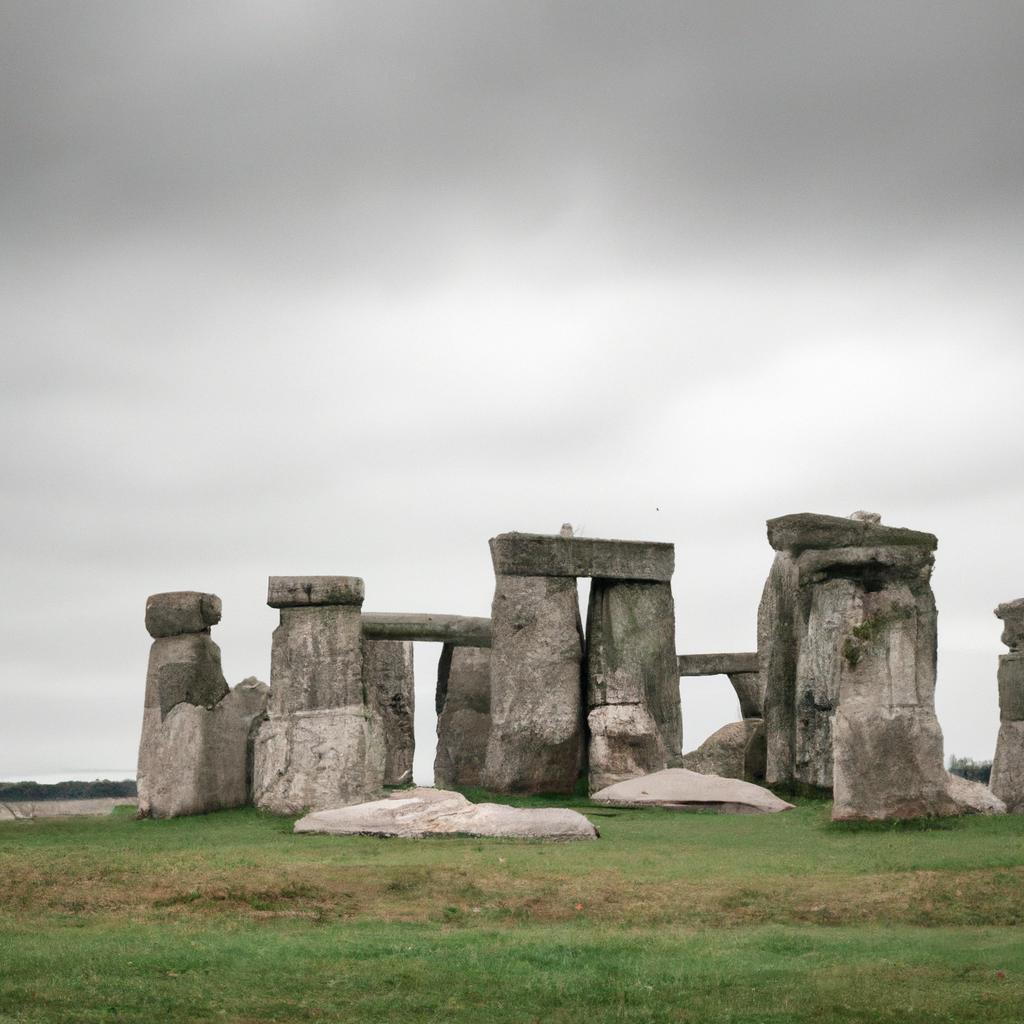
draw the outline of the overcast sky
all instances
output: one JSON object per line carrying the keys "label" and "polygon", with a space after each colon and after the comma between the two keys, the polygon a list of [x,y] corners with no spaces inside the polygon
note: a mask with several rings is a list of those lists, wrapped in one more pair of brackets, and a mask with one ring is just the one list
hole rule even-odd
{"label": "overcast sky", "polygon": [[[529,3],[0,3],[0,208],[2,592],[0,596],[0,778],[135,765],[149,642],[142,616],[147,594],[176,588],[214,591],[224,599],[224,622],[215,629],[229,682],[267,673],[275,612],[264,606],[268,574],[353,574],[366,578],[366,609],[488,614],[494,584],[486,539],[506,530],[553,532],[566,520],[586,534],[675,542],[678,651],[753,650],[759,593],[771,561],[764,520],[787,512],[877,510],[887,523],[932,531],[940,537],[934,583],[940,611],[938,707],[948,752],[991,758],[997,727],[998,602],[1024,595],[1024,286],[1024,8],[1018,3]],[[726,679],[683,680],[685,749],[737,714]],[[417,645],[418,778],[430,779],[436,646]]]}

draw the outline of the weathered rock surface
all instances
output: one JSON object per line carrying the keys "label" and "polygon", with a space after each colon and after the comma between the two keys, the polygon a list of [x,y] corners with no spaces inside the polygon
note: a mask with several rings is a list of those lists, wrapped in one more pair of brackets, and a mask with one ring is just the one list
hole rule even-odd
{"label": "weathered rock surface", "polygon": [[363,677],[366,690],[380,717],[383,732],[385,752],[384,785],[393,785],[411,781],[415,747],[414,728],[414,709],[415,699],[414,684],[413,643],[384,640],[378,641],[363,639]]}
{"label": "weathered rock surface", "polygon": [[760,782],[764,781],[766,752],[764,726],[760,719],[750,718],[727,724],[708,737],[697,749],[684,755],[681,767],[702,774]]}
{"label": "weathered rock surface", "polygon": [[294,829],[297,834],[314,833],[411,838],[444,835],[463,835],[493,838],[517,838],[556,841],[591,840],[598,838],[597,829],[581,814],[567,808],[526,809],[491,803],[473,804],[459,793],[426,788],[417,788],[397,792],[382,800],[310,814],[296,822]]}
{"label": "weathered rock surface", "polygon": [[[1014,618],[1008,614],[1003,620],[1008,624],[1003,634],[1003,642],[1010,646],[1012,652],[999,658],[998,681],[1000,713],[1000,724],[990,782],[992,792],[1005,803],[1010,813],[1024,813],[1024,651],[1017,650],[1019,639],[1013,626]],[[1002,609],[1024,607],[1024,600],[999,606],[997,613]]]}
{"label": "weathered rock surface", "polygon": [[491,698],[490,649],[445,645],[439,660],[436,696],[437,724],[437,745],[434,766],[434,781],[438,787],[481,787],[491,725],[490,704]]}
{"label": "weathered rock surface", "polygon": [[332,605],[281,608],[280,623],[273,635],[271,659],[271,712],[278,715],[301,711],[344,707],[364,703],[362,671],[362,637],[360,612],[358,605]]}
{"label": "weathered rock surface", "polygon": [[1004,622],[1004,628],[1001,639],[1004,644],[1009,647],[1012,652],[1024,651],[1024,598],[999,604],[995,610],[995,615]]}
{"label": "weathered rock surface", "polygon": [[758,652],[726,652],[720,653],[678,655],[679,676],[705,676],[740,673],[757,673],[759,669]]}
{"label": "weathered rock surface", "polygon": [[512,532],[499,535],[489,541],[496,576],[518,576],[591,577],[612,580],[670,581],[674,570],[674,544],[521,533]]}
{"label": "weathered rock surface", "polygon": [[[674,603],[669,583],[617,582],[595,578],[591,586],[587,623],[587,696],[591,737],[589,760],[592,787],[602,788],[615,778],[645,774],[678,764],[683,742],[675,636]],[[610,707],[634,708],[635,712],[594,714]],[[628,775],[621,776],[625,763],[633,765]],[[631,735],[629,727],[640,730]]]}
{"label": "weathered rock surface", "polygon": [[741,714],[744,719],[759,719],[763,718],[764,698],[764,682],[759,672],[747,672],[743,673],[729,673],[728,677],[736,694],[740,707]]}
{"label": "weathered rock surface", "polygon": [[995,755],[993,762],[990,784],[993,793],[1004,802],[1010,813],[1024,814],[1024,721],[1001,721]]}
{"label": "weathered rock surface", "polygon": [[497,575],[492,612],[491,685],[491,727],[484,773],[484,786],[495,792],[571,792],[580,773],[583,759],[582,638],[575,578]]}
{"label": "weathered rock surface", "polygon": [[360,577],[337,576],[269,576],[267,604],[271,607],[284,608],[335,605],[350,605],[361,606],[364,599],[364,582]]}
{"label": "weathered rock surface", "polygon": [[362,617],[364,638],[421,641],[435,641],[464,646],[489,648],[491,644],[491,622],[490,618],[450,615],[395,613],[372,613],[364,612]]}
{"label": "weathered rock surface", "polygon": [[198,592],[168,592],[152,595],[147,598],[145,617],[146,630],[155,638],[170,637],[188,633],[202,633],[220,621],[222,610],[221,600],[217,595]]}
{"label": "weathered rock surface", "polygon": [[681,768],[671,768],[646,776],[619,783],[595,793],[591,798],[594,802],[618,806],[637,806],[658,805],[676,809],[715,810],[725,813],[771,813],[791,809],[793,805],[781,800],[768,790],[748,782],[701,774]]}
{"label": "weathered rock surface", "polygon": [[269,716],[256,737],[253,791],[256,805],[280,815],[364,801],[381,793],[387,755],[380,700],[364,679],[361,607],[364,585],[358,577],[270,577],[267,603],[280,608],[280,624],[274,632],[271,656],[271,695]]}
{"label": "weathered rock surface", "polygon": [[164,818],[208,812],[247,804],[251,798],[254,731],[265,714],[269,690],[265,684],[251,678],[239,684],[212,708],[181,701],[164,714],[159,707],[145,707],[137,777],[139,815]]}
{"label": "weathered rock surface", "polygon": [[767,778],[769,785],[794,783],[826,789],[834,787],[833,815],[836,819],[907,817],[957,813],[947,787],[942,760],[942,736],[934,711],[936,615],[930,580],[936,538],[930,534],[882,526],[869,514],[853,519],[802,514],[769,521],[769,539],[778,552],[762,598],[758,621],[759,660],[765,688],[764,713],[767,741]]}
{"label": "weathered rock surface", "polygon": [[950,795],[962,813],[996,814],[1005,814],[1007,810],[1005,803],[993,794],[991,790],[984,784],[949,773],[948,780]]}
{"label": "weathered rock surface", "polygon": [[588,790],[595,792],[621,781],[650,773],[648,765],[665,765],[669,758],[656,723],[643,704],[619,704],[597,707],[588,714],[588,729],[590,734]]}
{"label": "weathered rock surface", "polygon": [[361,802],[382,792],[386,756],[383,732],[378,717],[360,705],[305,711],[269,717],[256,736],[253,793],[256,806],[278,814],[293,814],[305,811]]}
{"label": "weathered rock surface", "polygon": [[177,704],[186,703],[213,708],[227,693],[229,688],[222,671],[220,648],[207,633],[190,633],[155,640],[151,646],[147,674],[144,707],[156,707],[165,715]]}

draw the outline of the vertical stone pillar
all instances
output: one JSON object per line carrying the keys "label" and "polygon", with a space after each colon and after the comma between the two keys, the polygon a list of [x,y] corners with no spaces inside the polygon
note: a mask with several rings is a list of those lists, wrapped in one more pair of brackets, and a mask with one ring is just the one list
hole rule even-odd
{"label": "vertical stone pillar", "polygon": [[146,626],[154,641],[150,654],[137,776],[140,814],[155,817],[175,817],[244,805],[250,798],[253,728],[266,714],[267,686],[251,678],[230,691],[222,673],[219,647],[211,638],[209,629],[221,619],[221,601],[216,595],[191,592],[155,594],[146,601]]}
{"label": "vertical stone pillar", "polygon": [[991,791],[1004,802],[1010,813],[1024,814],[1024,598],[998,605],[994,614],[1005,622],[1001,641],[1009,647],[1009,653],[1000,656],[998,674],[1000,725],[990,781]]}
{"label": "vertical stone pillar", "polygon": [[434,764],[434,785],[439,788],[481,787],[491,725],[491,651],[486,648],[463,647],[445,643],[439,660],[436,696],[437,724],[437,746]]}
{"label": "vertical stone pillar", "polygon": [[496,792],[572,792],[581,771],[583,755],[582,663],[583,645],[575,577],[512,575],[497,574],[492,613],[491,684],[491,727],[483,777],[483,786]]}
{"label": "vertical stone pillar", "polygon": [[766,687],[767,783],[794,784],[834,790],[833,818],[902,818],[957,813],[943,766],[942,735],[934,710],[936,651],[936,610],[930,580],[937,540],[930,534],[881,526],[878,515],[857,512],[851,519],[803,514],[768,521],[769,541],[778,553],[759,609],[759,660]]}
{"label": "vertical stone pillar", "polygon": [[415,694],[414,690],[413,643],[407,641],[369,640],[363,639],[363,680],[369,697],[375,704],[382,723],[385,751],[384,785],[398,785],[412,781],[413,761],[415,748],[414,725]]}
{"label": "vertical stone pillar", "polygon": [[361,608],[364,582],[356,577],[270,577],[267,604],[280,610],[280,622],[272,638],[270,716],[257,735],[254,772],[254,798],[257,805],[274,813],[291,814],[363,801],[378,796],[383,784],[386,757],[380,711],[364,684],[363,673]]}
{"label": "vertical stone pillar", "polygon": [[587,687],[589,746],[589,790],[593,792],[621,781],[680,765],[682,734],[673,598],[670,583],[593,579],[587,618]]}

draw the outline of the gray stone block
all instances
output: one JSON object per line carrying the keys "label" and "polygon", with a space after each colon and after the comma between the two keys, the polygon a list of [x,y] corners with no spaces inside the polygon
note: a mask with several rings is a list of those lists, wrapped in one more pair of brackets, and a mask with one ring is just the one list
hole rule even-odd
{"label": "gray stone block", "polygon": [[759,719],[745,719],[725,725],[712,734],[695,750],[683,755],[681,767],[698,773],[726,778],[744,779],[753,782],[764,782],[766,748],[763,722]]}
{"label": "gray stone block", "polygon": [[1000,657],[997,677],[999,697],[1000,717],[1001,721],[1024,721],[1024,652],[1004,655]]}
{"label": "gray stone block", "polygon": [[445,644],[438,666],[437,695],[437,745],[434,766],[434,784],[439,787],[476,787],[483,785],[483,772],[491,726],[491,654],[489,649],[456,646]]}
{"label": "gray stone block", "polygon": [[147,673],[144,707],[157,709],[164,716],[176,705],[184,703],[212,708],[227,694],[229,688],[222,671],[220,649],[207,633],[186,633],[181,635],[157,639],[151,646]]}
{"label": "gray stone block", "polygon": [[670,582],[674,569],[674,545],[667,543],[634,541],[520,533],[499,534],[489,541],[495,575],[574,577]]}
{"label": "gray stone block", "polygon": [[248,679],[237,686],[212,708],[179,702],[164,716],[158,707],[145,708],[137,777],[139,814],[163,818],[203,813],[245,805],[250,801],[253,763],[253,733],[265,714],[269,689],[256,679]]}
{"label": "gray stone block", "polygon": [[694,676],[710,676],[722,674],[755,673],[759,672],[758,652],[739,652],[678,655],[678,674],[683,677]]}
{"label": "gray stone block", "polygon": [[358,605],[333,604],[299,608],[281,608],[279,625],[273,635],[271,658],[271,710],[275,715],[366,704],[362,674],[362,623]]}
{"label": "gray stone block", "polygon": [[348,605],[361,606],[364,599],[364,582],[361,578],[344,576],[271,576],[268,581],[267,605],[277,608],[288,608],[324,605]]}
{"label": "gray stone block", "polygon": [[743,719],[759,719],[763,718],[764,698],[764,682],[758,671],[752,672],[730,673],[728,677],[737,696],[741,711]]}
{"label": "gray stone block", "polygon": [[575,578],[498,575],[492,609],[491,690],[491,725],[483,784],[494,792],[571,792],[581,771],[583,755],[582,640]]}
{"label": "gray stone block", "polygon": [[1024,651],[1024,597],[998,605],[994,613],[1004,624],[1001,641],[1014,652]]}
{"label": "gray stone block", "polygon": [[380,718],[384,738],[385,754],[384,785],[395,785],[411,781],[415,748],[414,725],[415,690],[414,685],[413,644],[409,642],[382,640],[378,641],[363,639],[363,677],[366,691]]}
{"label": "gray stone block", "polygon": [[913,546],[934,552],[938,543],[937,538],[931,534],[907,529],[884,526],[870,521],[810,513],[796,513],[769,520],[767,524],[769,542],[773,549],[797,555],[808,549],[822,549],[889,546]]}
{"label": "gray stone block", "polygon": [[[670,584],[595,580],[591,585],[587,627],[587,702],[590,709],[608,705],[640,704],[653,722],[661,743],[655,745],[638,741],[633,750],[646,750],[656,761],[640,765],[640,775],[677,765],[681,755],[682,731],[675,635],[674,605]],[[597,761],[599,754],[592,739],[589,757],[591,776],[608,774]],[[624,720],[617,723],[619,737]],[[601,749],[612,749],[605,743]]]}
{"label": "gray stone block", "polygon": [[260,727],[255,744],[253,798],[258,807],[277,814],[296,814],[311,810],[321,810],[375,799],[382,794],[386,756],[383,733],[377,718],[361,705],[314,710],[272,716]]}
{"label": "gray stone block", "polygon": [[145,618],[146,629],[153,638],[162,638],[207,631],[221,620],[222,606],[220,598],[216,595],[198,592],[168,592],[149,596],[146,603]]}
{"label": "gray stone block", "polygon": [[657,765],[659,770],[668,763],[669,757],[656,722],[643,704],[600,705],[589,712],[587,722],[590,739],[588,757],[588,791],[593,793],[620,782],[650,773],[649,765]]}
{"label": "gray stone block", "polygon": [[1009,813],[1024,814],[1024,720],[1002,720],[1000,726],[990,780],[990,787],[994,795],[1004,802]]}
{"label": "gray stone block", "polygon": [[943,744],[941,728],[933,711],[926,708],[886,706],[876,701],[859,699],[842,702],[836,713],[834,732],[835,748],[833,820],[887,820],[960,814],[960,808],[951,794],[943,765]]}
{"label": "gray stone block", "polygon": [[378,640],[432,641],[464,646],[488,648],[491,644],[491,622],[490,618],[448,615],[391,613],[362,613],[363,637]]}

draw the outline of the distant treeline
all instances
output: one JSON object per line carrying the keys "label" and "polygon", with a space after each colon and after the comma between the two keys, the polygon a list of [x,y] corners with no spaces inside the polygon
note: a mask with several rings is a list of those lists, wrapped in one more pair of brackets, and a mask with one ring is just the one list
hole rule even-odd
{"label": "distant treeline", "polygon": [[992,767],[992,761],[976,761],[970,758],[950,755],[949,769],[951,773],[972,781],[976,781],[988,785]]}
{"label": "distant treeline", "polygon": [[116,797],[137,797],[137,786],[134,780],[113,781],[109,780],[96,780],[91,782],[77,781],[69,781],[52,784],[40,784],[32,781],[16,782],[0,782],[0,802],[28,801],[29,802]]}

